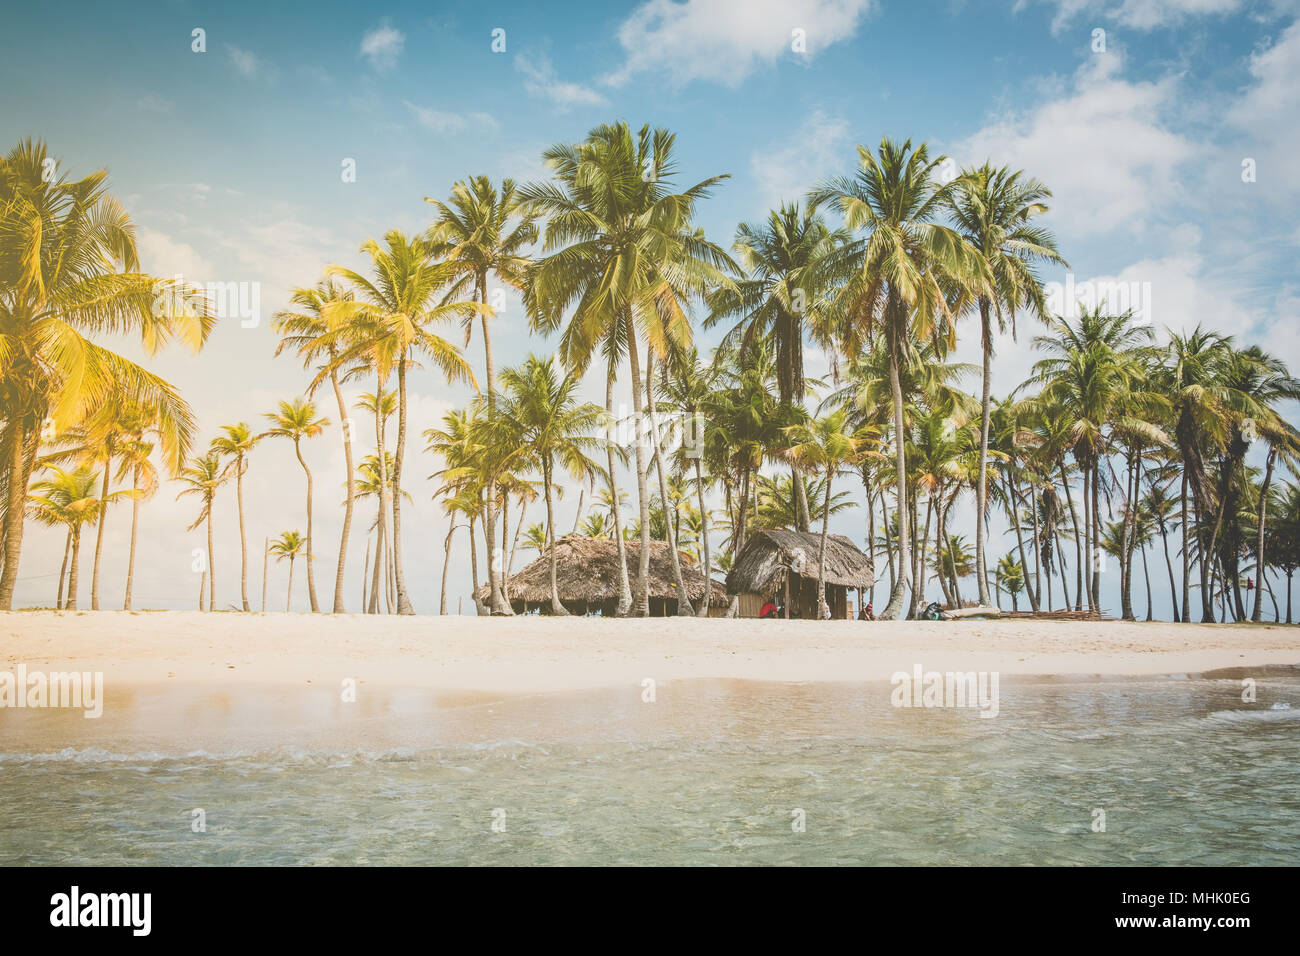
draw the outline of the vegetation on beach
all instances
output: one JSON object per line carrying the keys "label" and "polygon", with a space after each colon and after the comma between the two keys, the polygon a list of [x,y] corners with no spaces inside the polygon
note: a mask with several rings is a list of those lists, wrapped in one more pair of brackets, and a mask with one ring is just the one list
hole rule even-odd
{"label": "vegetation on beach", "polygon": [[[403,557],[403,503],[410,503],[409,373],[418,366],[474,387],[477,397],[422,433],[441,511],[447,518],[440,614],[458,528],[466,528],[473,594],[480,613],[510,614],[510,579],[520,547],[550,555],[550,610],[565,613],[556,593],[555,542],[574,533],[612,542],[618,565],[617,615],[648,614],[651,542],[663,542],[680,614],[707,614],[693,567],[723,572],[757,529],[814,531],[825,549],[831,521],[860,520],[858,538],[888,591],[882,617],[913,617],[933,582],[947,604],[1007,602],[1035,610],[1102,610],[1101,575],[1116,572],[1121,616],[1152,618],[1152,593],[1167,586],[1175,620],[1233,620],[1292,619],[1292,578],[1300,562],[1300,435],[1284,416],[1300,385],[1276,356],[1215,330],[1160,331],[1104,302],[1050,306],[1041,270],[1066,263],[1054,237],[1040,223],[1052,193],[1029,173],[985,164],[950,175],[925,144],[889,140],[858,149],[856,167],[737,230],[729,249],[703,234],[697,212],[726,175],[678,185],[676,141],[669,131],[614,123],[544,151],[552,180],[525,184],[467,176],[432,206],[427,232],[365,241],[366,271],[327,264],[320,282],[296,289],[272,327],[311,377],[302,395],[280,402],[263,434],[240,421],[199,446],[193,413],[174,386],[96,340],[129,333],[150,353],[173,342],[200,350],[217,320],[200,290],[140,272],[132,221],[107,191],[105,174],[48,177],[45,145],[25,140],[0,161],[0,609],[11,609],[27,519],[64,531],[66,553],[55,590],[58,608],[77,608],[84,532],[95,528],[91,607],[101,607],[104,527],[121,501],[133,502],[124,607],[130,608],[139,511],[165,478],[200,505],[191,529],[205,528],[206,608],[218,608],[213,551],[214,507],[232,482],[240,537],[240,606],[250,611],[243,485],[265,439],[289,438],[305,477],[305,535],[285,531],[268,549],[282,560],[304,558],[311,611],[349,609],[343,586],[356,508],[375,518],[365,532],[363,612],[414,614]],[[347,473],[332,595],[318,596],[314,556],[332,548],[314,539],[313,443],[332,423],[315,405],[326,384],[337,411]],[[556,354],[498,369],[493,349],[494,287],[518,290],[534,334],[556,337]],[[991,365],[999,334],[1014,334],[1026,322],[1041,356],[1026,381],[994,395]],[[979,341],[981,367],[952,361],[960,337]],[[1009,526],[1010,551],[998,558],[988,532],[995,515]],[[557,498],[578,496],[573,528],[558,528]],[[828,357],[828,381],[811,376],[804,356],[812,348]],[[710,355],[695,343],[696,328],[725,330]],[[580,385],[596,374],[605,404],[582,401]],[[465,351],[476,329],[484,347],[482,377]],[[344,384],[374,386],[354,410],[344,401]],[[631,416],[616,410],[630,390]],[[619,487],[629,467],[636,488]]]}

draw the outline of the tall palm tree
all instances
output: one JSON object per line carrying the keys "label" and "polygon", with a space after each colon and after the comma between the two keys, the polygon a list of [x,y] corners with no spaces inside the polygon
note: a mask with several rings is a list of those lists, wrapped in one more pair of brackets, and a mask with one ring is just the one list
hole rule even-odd
{"label": "tall palm tree", "polygon": [[662,360],[672,344],[683,348],[691,342],[688,302],[711,287],[731,283],[725,272],[735,266],[721,249],[704,238],[692,223],[696,204],[726,177],[716,175],[674,194],[669,188],[676,171],[673,133],[644,126],[634,134],[625,122],[594,128],[582,144],[556,144],[543,153],[557,183],[531,184],[520,191],[521,198],[547,217],[543,255],[531,271],[524,298],[535,329],[548,333],[560,328],[566,311],[572,310],[561,337],[559,355],[571,375],[582,375],[599,349],[608,364],[608,382],[617,363],[627,354],[637,438],[635,449],[641,536],[636,598],[638,615],[648,616],[650,497],[647,482],[647,440],[642,397],[641,342]]}
{"label": "tall palm tree", "polygon": [[[485,510],[485,494],[490,475],[499,465],[504,453],[518,446],[506,435],[501,442],[493,441],[486,429],[475,405],[467,409],[448,412],[443,417],[443,428],[428,428],[424,434],[427,451],[442,459],[444,466],[429,477],[442,482],[434,493],[435,500],[442,498],[444,511],[452,522],[445,544],[448,564],[450,560],[450,544],[457,514],[467,518],[471,532],[473,587],[472,595],[477,608],[490,612],[490,608],[483,608],[479,601],[477,573],[477,547],[472,532],[475,523]],[[446,614],[445,584],[439,613]],[[495,542],[488,538],[489,545],[494,546]],[[446,576],[446,563],[444,569],[444,583]]]}
{"label": "tall palm tree", "polygon": [[[391,512],[393,557],[398,614],[414,614],[405,581],[401,542],[401,474],[404,462],[408,413],[407,370],[417,355],[425,355],[448,381],[467,381],[477,386],[472,371],[458,347],[429,331],[430,325],[483,312],[484,307],[474,302],[437,300],[454,273],[453,267],[434,261],[434,246],[423,238],[410,239],[396,229],[386,234],[384,246],[370,239],[360,249],[370,257],[374,280],[346,267],[331,265],[326,274],[346,279],[353,287],[355,299],[327,303],[322,311],[329,324],[349,342],[316,378],[321,381],[332,368],[348,368],[361,359],[374,369],[381,391],[394,368],[397,376],[398,422],[394,464],[393,495],[387,495],[388,475],[381,475],[381,511]],[[384,447],[377,449],[381,468],[387,468]]]}
{"label": "tall palm tree", "polygon": [[[747,275],[731,287],[720,287],[709,296],[710,313],[703,324],[707,329],[728,316],[738,319],[722,342],[724,347],[735,347],[742,353],[753,347],[756,340],[770,335],[775,347],[778,395],[781,403],[802,405],[806,390],[803,350],[805,333],[810,331],[821,346],[830,346],[834,313],[825,274],[818,269],[848,237],[846,233],[829,229],[821,216],[795,202],[771,211],[763,224],[740,224],[732,250]],[[794,482],[798,511],[798,530],[807,531],[811,520],[802,482]]]}
{"label": "tall palm tree", "polygon": [[487,425],[492,433],[502,432],[518,443],[513,458],[536,464],[541,473],[546,504],[553,614],[568,614],[559,600],[557,578],[556,528],[554,509],[554,477],[557,463],[576,479],[583,480],[600,476],[603,470],[590,456],[590,452],[600,450],[604,440],[594,433],[603,427],[606,411],[598,405],[578,401],[579,380],[574,375],[560,375],[554,361],[530,355],[521,367],[505,369],[502,374],[505,396],[497,418]]}
{"label": "tall palm tree", "polygon": [[215,611],[215,557],[213,545],[213,533],[212,514],[217,489],[228,480],[229,475],[223,467],[218,454],[210,450],[206,456],[193,458],[180,472],[178,478],[188,486],[178,493],[177,500],[187,495],[197,495],[201,503],[200,512],[193,523],[185,530],[193,530],[201,524],[206,524],[207,543],[206,562],[209,589],[208,610]]}
{"label": "tall palm tree", "polygon": [[[813,208],[830,203],[843,215],[847,230],[863,234],[832,253],[827,272],[845,279],[838,301],[851,320],[841,330],[844,349],[852,359],[881,324],[889,357],[897,504],[902,509],[908,499],[903,392],[900,375],[916,342],[951,341],[953,321],[970,299],[971,290],[988,286],[988,272],[977,250],[954,230],[936,221],[952,200],[953,186],[939,183],[937,169],[946,157],[930,157],[928,147],[884,138],[875,152],[859,145],[859,170],[853,178],[840,177],[820,184],[808,198]],[[906,521],[900,521],[898,542],[899,572],[883,618],[898,617],[904,613],[904,596],[911,583],[909,530]]]}
{"label": "tall palm tree", "polygon": [[[51,477],[34,482],[28,500],[29,511],[36,520],[48,526],[62,525],[66,528],[65,565],[71,556],[67,580],[68,584],[66,604],[59,605],[71,610],[77,610],[77,602],[81,530],[84,525],[93,525],[102,518],[107,502],[94,493],[99,476],[92,468],[82,466],[70,472],[53,465],[46,465]],[[63,596],[64,576],[61,568],[58,595]],[[117,492],[109,500],[129,494],[129,492]]]}
{"label": "tall palm tree", "polygon": [[26,139],[0,159],[0,389],[4,411],[0,439],[0,530],[4,563],[0,575],[0,610],[10,610],[20,562],[26,497],[46,419],[60,432],[125,390],[131,399],[157,408],[165,452],[176,467],[188,453],[194,418],[188,406],[168,382],[90,339],[89,335],[135,333],[149,353],[176,339],[198,351],[214,324],[209,303],[195,289],[178,282],[163,282],[139,271],[134,226],[121,205],[107,193],[105,170],[74,181],[64,176],[42,142]]}
{"label": "tall palm tree", "polygon": [[278,356],[285,348],[294,348],[306,366],[319,361],[328,376],[337,404],[342,436],[347,477],[347,490],[336,572],[332,613],[344,613],[346,609],[343,592],[347,553],[356,496],[352,422],[342,393],[340,381],[364,370],[364,363],[359,363],[342,373],[335,360],[346,345],[351,326],[332,327],[326,313],[329,303],[353,299],[352,293],[325,279],[312,288],[294,288],[291,293],[291,308],[276,313],[273,328],[282,337],[275,352]]}
{"label": "tall palm tree", "polygon": [[247,455],[266,434],[255,434],[246,422],[221,427],[225,434],[213,439],[210,445],[211,450],[230,459],[227,468],[233,469],[236,479],[238,521],[240,533],[241,555],[241,597],[242,607],[245,612],[250,611],[247,588],[247,548],[242,487],[242,480],[247,470]]}
{"label": "tall palm tree", "polygon": [[155,410],[133,402],[123,414],[124,427],[126,438],[121,447],[121,481],[129,474],[131,479],[132,514],[128,561],[124,595],[123,610],[132,610],[134,575],[141,501],[152,496],[159,486],[159,474],[151,459],[157,440],[157,415]]}
{"label": "tall palm tree", "polygon": [[269,544],[269,553],[276,555],[277,562],[287,558],[289,562],[289,573],[286,602],[286,613],[291,610],[293,576],[294,562],[297,557],[309,548],[308,539],[304,539],[296,530],[282,532],[280,536]]}
{"label": "tall palm tree", "polygon": [[1049,210],[1045,202],[1052,194],[1041,182],[1004,167],[995,169],[988,162],[975,169],[967,170],[955,181],[951,212],[958,231],[979,251],[988,269],[990,282],[977,296],[981,327],[983,366],[979,470],[976,497],[975,561],[980,604],[988,605],[987,567],[985,561],[985,523],[983,518],[987,505],[988,440],[991,408],[991,360],[993,353],[993,320],[996,316],[999,332],[1009,327],[1015,337],[1015,312],[1024,308],[1045,324],[1050,322],[1044,289],[1034,266],[1038,261],[1066,265],[1050,232],[1034,224],[1033,219]]}
{"label": "tall palm tree", "polygon": [[835,475],[852,466],[864,455],[870,436],[860,429],[855,429],[846,410],[842,409],[808,422],[789,426],[786,430],[788,446],[783,453],[798,465],[823,475],[825,490],[818,558],[818,589],[819,615],[824,618],[830,614],[825,597],[825,553],[832,502],[832,483]]}
{"label": "tall palm tree", "polygon": [[[425,197],[436,209],[436,218],[428,233],[436,256],[443,258],[459,277],[447,293],[455,299],[468,287],[474,302],[479,302],[487,381],[487,414],[490,421],[494,416],[496,377],[489,319],[496,311],[488,307],[488,277],[494,274],[498,281],[517,289],[522,288],[529,261],[523,250],[539,238],[533,209],[520,198],[513,180],[504,179],[498,191],[487,176],[480,175],[455,183],[449,203]],[[493,614],[513,614],[501,591],[503,564],[490,558],[495,553],[496,497],[492,475],[485,490],[484,530],[489,552],[488,572],[490,609]],[[473,314],[465,314],[466,345],[471,335]]]}
{"label": "tall palm tree", "polygon": [[281,401],[276,412],[263,414],[273,424],[265,435],[289,438],[293,442],[295,453],[306,477],[307,489],[306,497],[307,515],[306,556],[310,606],[312,613],[318,613],[319,609],[313,574],[313,481],[311,471],[302,453],[301,440],[318,436],[329,423],[327,418],[317,416],[315,404],[300,397],[290,402]]}
{"label": "tall palm tree", "polygon": [[1117,429],[1131,438],[1140,437],[1150,445],[1162,444],[1166,439],[1156,420],[1155,406],[1164,404],[1161,395],[1150,388],[1146,372],[1153,335],[1149,327],[1133,322],[1132,312],[1110,313],[1103,302],[1092,309],[1082,308],[1074,321],[1060,316],[1052,325],[1052,335],[1035,337],[1035,346],[1049,354],[1035,365],[1035,375],[1043,384],[1041,399],[1069,407],[1072,415],[1071,452],[1082,474],[1086,554],[1090,562],[1090,573],[1084,576],[1090,610],[1100,610],[1100,564],[1102,524],[1100,513],[1104,461]]}

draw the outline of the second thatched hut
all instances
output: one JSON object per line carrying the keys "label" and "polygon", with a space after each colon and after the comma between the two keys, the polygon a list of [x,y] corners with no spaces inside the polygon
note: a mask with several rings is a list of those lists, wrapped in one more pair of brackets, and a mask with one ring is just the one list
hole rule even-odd
{"label": "second thatched hut", "polygon": [[[762,607],[769,602],[786,607],[790,617],[816,619],[818,609],[817,590],[820,535],[816,533],[781,530],[760,530],[753,533],[737,556],[726,580],[726,592],[739,597],[738,617],[759,617]],[[833,619],[851,617],[848,602],[848,589],[866,590],[875,583],[871,560],[844,535],[827,535],[825,562],[826,599]]]}

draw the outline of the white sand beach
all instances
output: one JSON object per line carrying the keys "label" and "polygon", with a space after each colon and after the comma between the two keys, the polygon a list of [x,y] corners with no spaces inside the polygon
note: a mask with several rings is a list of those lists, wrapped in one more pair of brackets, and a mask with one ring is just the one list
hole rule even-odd
{"label": "white sand beach", "polygon": [[1101,622],[984,621],[936,622],[772,621],[678,618],[610,620],[597,618],[219,614],[171,612],[26,612],[0,617],[0,668],[103,671],[107,686],[174,682],[225,686],[335,684],[347,676],[373,686],[434,689],[447,692],[534,693],[616,686],[650,677],[658,681],[700,678],[781,681],[881,681],[920,662],[928,669],[988,670],[1011,675],[1148,675],[1201,673],[1227,668],[1300,665],[1300,627]]}

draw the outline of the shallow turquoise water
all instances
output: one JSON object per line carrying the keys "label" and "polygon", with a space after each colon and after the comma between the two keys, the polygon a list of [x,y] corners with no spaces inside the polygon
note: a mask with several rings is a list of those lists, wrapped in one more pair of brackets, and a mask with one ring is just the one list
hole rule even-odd
{"label": "shallow turquoise water", "polygon": [[[449,709],[441,724],[421,714],[416,746],[118,753],[93,746],[44,754],[0,753],[0,864],[1165,864],[1238,865],[1300,863],[1300,678],[1276,671],[1259,683],[1258,703],[1242,703],[1240,680],[1002,681],[1000,716],[983,720],[972,710],[894,709],[887,684],[814,685],[697,681],[660,685],[656,703],[642,703],[639,688],[471,704]],[[192,809],[205,809],[207,832],[191,831]],[[1095,809],[1105,810],[1106,832],[1093,832]],[[801,811],[806,829],[795,832],[796,811]]]}

